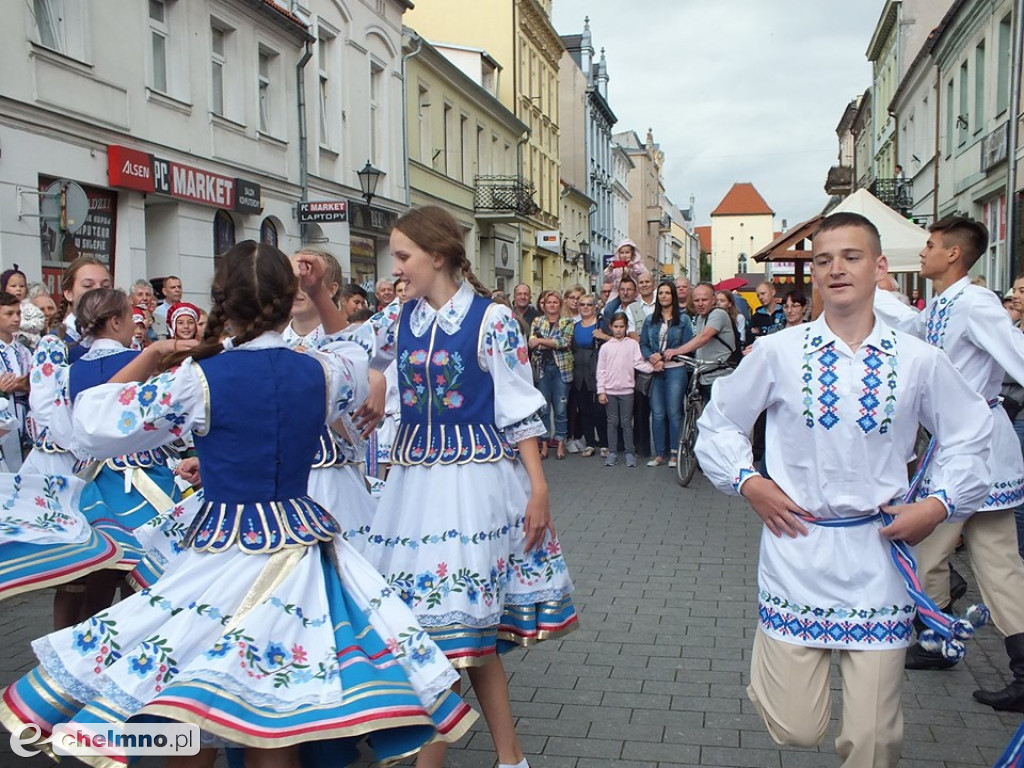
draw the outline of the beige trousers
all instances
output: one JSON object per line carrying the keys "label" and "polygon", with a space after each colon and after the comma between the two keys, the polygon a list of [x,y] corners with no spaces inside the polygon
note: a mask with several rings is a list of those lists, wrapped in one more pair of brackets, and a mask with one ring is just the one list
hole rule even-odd
{"label": "beige trousers", "polygon": [[991,612],[993,623],[1004,636],[1024,632],[1024,564],[1019,555],[1014,510],[1008,509],[975,513],[964,522],[950,522],[939,525],[917,548],[918,572],[927,595],[942,608],[950,603],[948,559],[954,552],[958,538],[962,530],[971,566],[977,580],[983,601]]}
{"label": "beige trousers", "polygon": [[[771,638],[759,627],[755,636],[751,666],[751,682],[747,689],[748,696],[757,708],[773,740],[780,745],[808,747],[819,745],[826,734],[831,714],[830,672],[831,650],[792,644]],[[843,710],[840,730],[835,743],[843,768],[890,768],[898,763],[903,741],[903,717],[901,702],[905,648],[885,650],[838,650],[843,687]]]}

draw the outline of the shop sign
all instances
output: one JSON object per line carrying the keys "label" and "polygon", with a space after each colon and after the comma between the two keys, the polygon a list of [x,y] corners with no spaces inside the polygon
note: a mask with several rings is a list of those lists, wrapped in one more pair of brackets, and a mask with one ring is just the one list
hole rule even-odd
{"label": "shop sign", "polygon": [[321,223],[344,222],[348,220],[348,208],[346,200],[338,201],[323,201],[299,202],[297,207],[298,221],[302,223]]}
{"label": "shop sign", "polygon": [[262,210],[261,191],[260,185],[243,179],[229,177],[191,166],[160,158],[119,145],[108,145],[108,178],[111,185],[146,192],[153,192],[214,207],[246,213],[258,213]]}

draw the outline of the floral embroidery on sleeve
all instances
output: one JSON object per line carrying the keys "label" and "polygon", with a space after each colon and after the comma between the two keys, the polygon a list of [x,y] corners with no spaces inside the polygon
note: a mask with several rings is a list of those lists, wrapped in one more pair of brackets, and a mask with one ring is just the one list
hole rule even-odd
{"label": "floral embroidery on sleeve", "polygon": [[529,354],[520,332],[518,323],[506,313],[497,315],[496,320],[488,325],[484,341],[487,356],[493,356],[496,352],[502,356],[510,369],[514,369],[519,365],[527,365],[529,361]]}
{"label": "floral embroidery on sleeve", "polygon": [[184,431],[183,426],[187,420],[182,403],[173,399],[171,389],[177,367],[155,377],[144,383],[126,385],[121,391],[118,397],[118,403],[124,407],[118,418],[118,428],[121,433],[127,435],[136,432],[140,422],[142,431],[153,431],[161,428],[179,438]]}

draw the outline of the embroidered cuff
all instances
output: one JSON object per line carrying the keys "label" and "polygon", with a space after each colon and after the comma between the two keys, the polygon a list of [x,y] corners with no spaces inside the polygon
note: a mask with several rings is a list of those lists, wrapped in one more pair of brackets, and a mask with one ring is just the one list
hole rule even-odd
{"label": "embroidered cuff", "polygon": [[734,479],[733,488],[737,494],[741,494],[741,487],[748,479],[754,476],[761,477],[760,473],[756,471],[753,467],[747,467],[739,470],[738,474]]}
{"label": "embroidered cuff", "polygon": [[948,494],[943,489],[936,489],[927,495],[925,498],[936,498],[946,507],[947,511],[946,519],[948,520],[954,517],[956,510],[956,505],[949,498]]}
{"label": "embroidered cuff", "polygon": [[505,437],[508,443],[513,446],[522,440],[533,437],[542,437],[547,434],[547,430],[537,412],[530,416],[509,426],[504,428]]}

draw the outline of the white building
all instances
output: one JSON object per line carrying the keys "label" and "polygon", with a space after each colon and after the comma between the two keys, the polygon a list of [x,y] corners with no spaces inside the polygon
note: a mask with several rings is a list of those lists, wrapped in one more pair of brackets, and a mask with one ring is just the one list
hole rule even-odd
{"label": "white building", "polygon": [[[402,133],[401,24],[405,0],[382,0],[373,8],[362,3],[309,0],[308,7],[254,0],[150,0],[145,3],[112,3],[105,0],[36,0],[10,4],[0,35],[0,121],[0,264],[18,263],[32,281],[42,276],[54,290],[65,264],[77,254],[94,254],[110,265],[117,285],[127,286],[136,278],[181,275],[188,298],[205,305],[216,254],[247,238],[272,242],[286,251],[297,249],[303,237],[294,211],[300,199],[346,202],[347,221],[307,225],[306,238],[336,253],[348,276],[363,281],[390,270],[386,253],[386,231],[406,202]],[[76,193],[75,182],[87,195],[90,208],[81,228],[39,215],[59,206],[61,188],[70,200]],[[385,173],[370,206],[363,205],[357,174],[367,161]],[[48,188],[58,196],[39,195]]]}
{"label": "white building", "polygon": [[[612,183],[613,197],[613,219],[612,233],[613,249],[621,242],[629,237],[629,209],[632,196],[629,190],[628,176],[635,166],[628,152],[621,146],[613,143],[612,156],[613,179]],[[611,252],[601,256],[610,256]]]}

